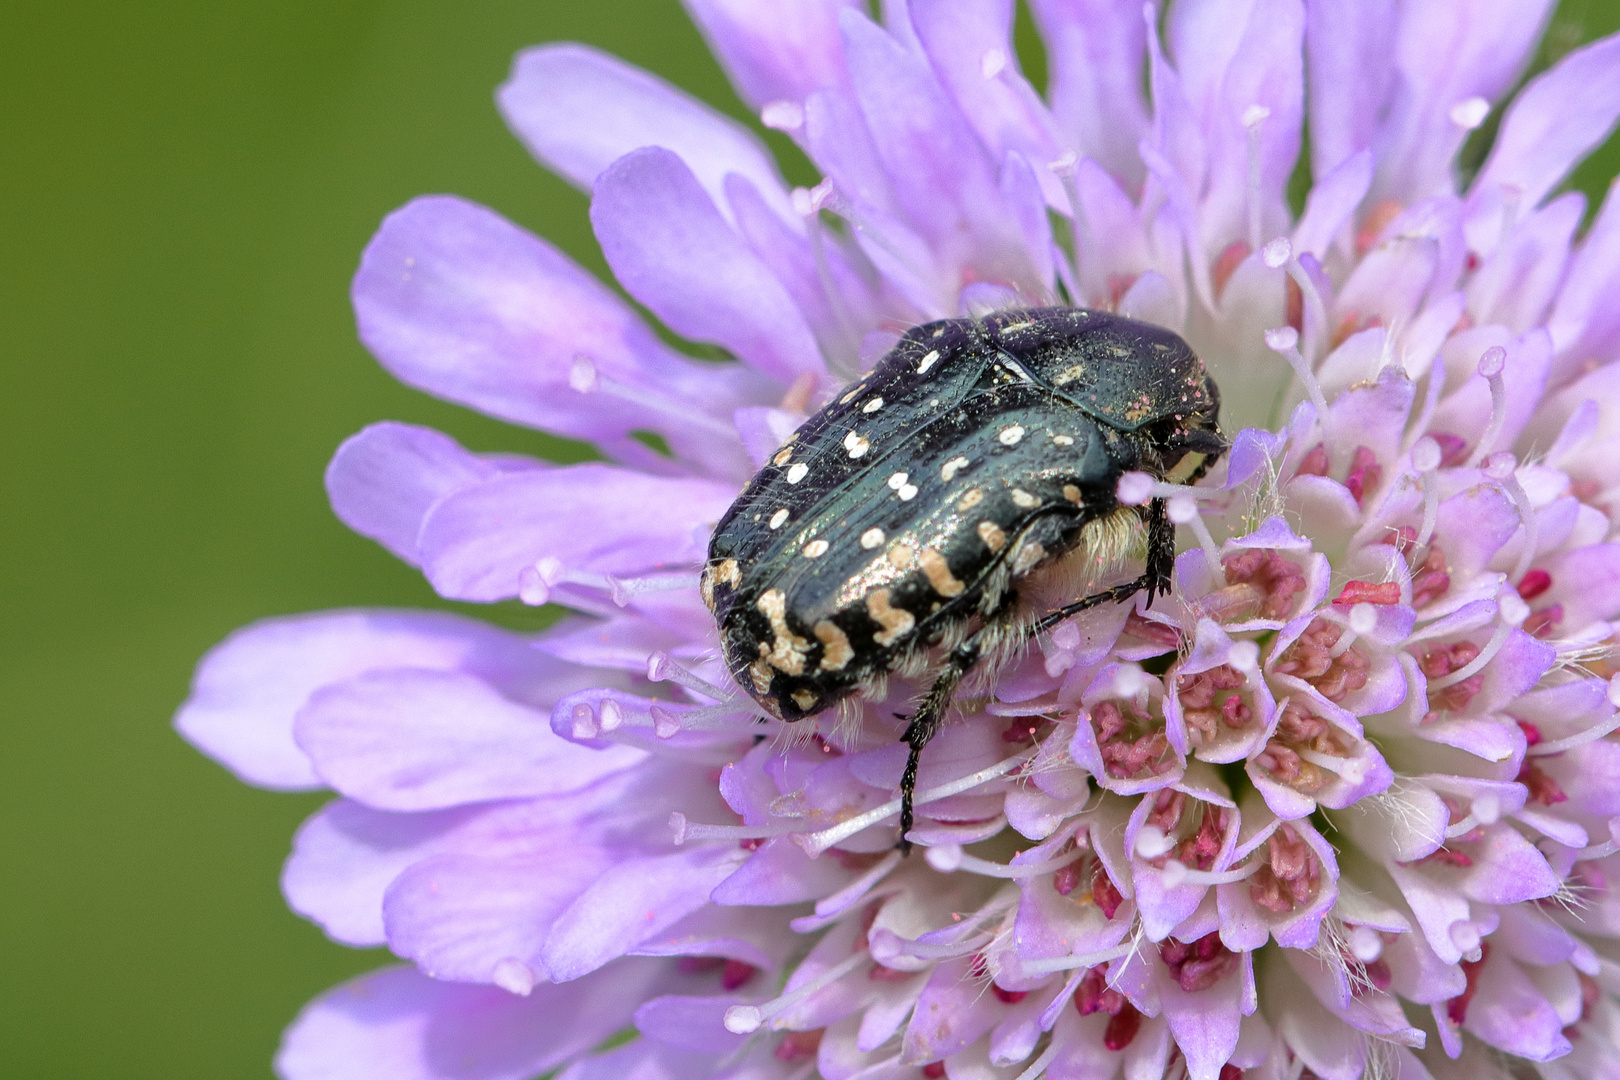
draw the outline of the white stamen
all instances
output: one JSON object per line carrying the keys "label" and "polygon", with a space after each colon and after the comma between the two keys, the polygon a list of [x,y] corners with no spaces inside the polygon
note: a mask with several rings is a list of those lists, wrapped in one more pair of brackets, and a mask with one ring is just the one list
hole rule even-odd
{"label": "white stamen", "polygon": [[1470,131],[1477,129],[1484,121],[1490,112],[1490,104],[1484,97],[1474,96],[1455,104],[1449,111],[1448,115],[1452,122],[1462,129]]}
{"label": "white stamen", "polygon": [[1483,825],[1492,825],[1500,818],[1501,810],[1500,799],[1494,793],[1486,792],[1474,798],[1471,805],[1470,815]]}
{"label": "white stamen", "polygon": [[1249,241],[1251,250],[1260,248],[1262,231],[1262,131],[1264,122],[1270,115],[1270,109],[1257,103],[1245,109],[1241,119],[1247,133],[1247,202]]}
{"label": "white stamen", "polygon": [[1424,497],[1424,513],[1422,525],[1414,546],[1420,548],[1427,545],[1437,524],[1439,493],[1435,472],[1442,460],[1442,452],[1436,440],[1426,434],[1412,447],[1411,456],[1413,466],[1421,474]]}
{"label": "white stamen", "polygon": [[1286,325],[1265,331],[1265,339],[1267,346],[1287,360],[1304,386],[1317,412],[1318,420],[1326,433],[1328,421],[1328,405],[1322,388],[1310,366],[1304,359],[1298,348],[1299,334],[1293,327]]}
{"label": "white stamen", "polygon": [[[1427,685],[1430,692],[1446,688],[1466,680],[1482,669],[1506,643],[1517,624],[1504,619],[1497,627],[1488,643],[1473,661],[1445,676],[1430,680]],[[1498,602],[1505,608],[1506,593]]]}
{"label": "white stamen", "polygon": [[665,740],[672,738],[681,730],[681,721],[675,715],[657,705],[650,705],[648,711],[653,723],[655,737]]}
{"label": "white stamen", "polygon": [[1049,164],[1048,168],[1059,178],[1069,204],[1073,238],[1073,254],[1064,250],[1063,245],[1053,244],[1054,250],[1063,254],[1060,263],[1066,270],[1065,280],[1070,286],[1075,303],[1085,307],[1085,299],[1079,287],[1079,263],[1088,260],[1093,244],[1078,187],[1076,167],[1079,158],[1077,152],[1071,149]]}
{"label": "white stamen", "polygon": [[1030,975],[1034,975],[1079,968],[1088,969],[1130,954],[1135,947],[1131,942],[1107,949],[1089,953],[1048,959],[1022,961],[1024,972]]}
{"label": "white stamen", "polygon": [[674,662],[667,652],[660,650],[651,654],[648,659],[647,676],[650,681],[657,682],[668,680],[718,701],[731,700],[735,696],[730,694]]}
{"label": "white stamen", "polygon": [[1363,602],[1352,606],[1348,620],[1350,629],[1356,636],[1370,634],[1378,625],[1378,612],[1373,605]]}
{"label": "white stamen", "polygon": [[1620,842],[1611,840],[1604,843],[1587,847],[1580,850],[1573,856],[1573,861],[1579,862],[1608,857],[1620,851]]}
{"label": "white stamen", "polygon": [[[901,808],[901,800],[897,797],[869,811],[824,830],[802,836],[796,840],[804,850],[813,857],[845,839],[898,814]],[[926,791],[916,792],[912,805],[919,806],[967,791],[1015,771],[1035,755],[1037,749],[1029,749],[976,772]]]}
{"label": "white stamen", "polygon": [[595,738],[600,732],[595,712],[588,703],[576,703],[571,712],[571,733],[574,738]]}
{"label": "white stamen", "polygon": [[879,882],[901,863],[903,857],[899,851],[892,851],[880,861],[843,888],[817,902],[814,909],[817,916],[824,917],[847,908]]}
{"label": "white stamen", "polygon": [[768,102],[761,110],[760,119],[763,126],[775,130],[787,132],[796,131],[803,126],[805,119],[803,108],[797,103],[786,100]]}
{"label": "white stamen", "polygon": [[1303,318],[1304,340],[1303,353],[1314,366],[1319,357],[1323,343],[1325,329],[1327,325],[1327,307],[1314,279],[1305,269],[1298,259],[1290,259],[1285,270],[1301,292],[1304,302]]}
{"label": "white stamen", "polygon": [[1150,474],[1138,471],[1129,471],[1121,475],[1116,487],[1116,497],[1123,506],[1143,506],[1152,499],[1154,479]]}
{"label": "white stamen", "polygon": [[565,573],[560,580],[581,584],[592,584],[606,589],[615,605],[625,608],[635,596],[648,593],[684,590],[697,587],[698,575],[687,573],[652,575],[635,578],[620,579],[607,575],[592,575],[573,573]]}
{"label": "white stamen", "polygon": [[1364,963],[1370,963],[1378,959],[1383,949],[1383,942],[1379,933],[1370,927],[1358,925],[1348,931],[1347,942],[1353,955]]}
{"label": "white stamen", "polygon": [[1616,713],[1605,720],[1582,732],[1561,739],[1541,742],[1527,750],[1527,756],[1544,756],[1561,753],[1597,740],[1620,728],[1620,713]]}
{"label": "white stamen", "polygon": [[768,1021],[870,961],[870,956],[863,951],[852,955],[793,991],[760,1005],[739,1005],[730,1007],[724,1015],[724,1026],[734,1034],[749,1034],[757,1030]]}
{"label": "white stamen", "polygon": [[578,393],[589,393],[596,389],[598,382],[598,374],[594,362],[587,356],[580,354],[575,357],[571,365],[569,375],[569,386]]}
{"label": "white stamen", "polygon": [[1306,748],[1298,751],[1299,756],[1304,760],[1336,774],[1352,785],[1358,784],[1365,779],[1368,765],[1363,758],[1341,758]]}
{"label": "white stamen", "polygon": [[1505,381],[1502,377],[1507,351],[1501,346],[1492,346],[1483,353],[1477,367],[1478,373],[1488,381],[1491,400],[1491,413],[1485,430],[1465,463],[1466,468],[1477,466],[1497,440],[1504,424],[1506,399]]}
{"label": "white stamen", "polygon": [[986,51],[981,58],[980,69],[982,77],[987,80],[993,79],[1007,67],[1008,57],[1004,51],[998,48],[993,48]]}
{"label": "white stamen", "polygon": [[610,733],[618,729],[623,724],[625,717],[624,711],[618,702],[610,698],[604,698],[600,704],[599,718],[601,730],[606,733]]}
{"label": "white stamen", "polygon": [[683,813],[677,811],[670,814],[668,821],[673,837],[673,841],[678,847],[690,840],[725,840],[729,841],[763,839],[788,835],[802,828],[802,825],[790,822],[760,826],[723,826],[689,821]]}
{"label": "white stamen", "polygon": [[1063,1047],[1055,1042],[1047,1048],[1029,1067],[1019,1074],[1016,1080],[1036,1080],[1058,1056]]}
{"label": "white stamen", "polygon": [[902,956],[919,959],[938,960],[967,955],[977,952],[994,941],[995,934],[985,933],[949,942],[923,942],[906,939],[891,932],[887,934],[879,933],[872,935],[870,950],[873,959],[886,965],[890,961]]}
{"label": "white stamen", "polygon": [[1275,269],[1281,268],[1291,260],[1291,244],[1288,238],[1279,236],[1270,241],[1261,249],[1262,261],[1268,268]]}
{"label": "white stamen", "polygon": [[492,980],[495,985],[517,996],[528,996],[537,982],[534,973],[525,963],[514,957],[507,957],[496,963],[492,973]]}
{"label": "white stamen", "polygon": [[1179,525],[1185,525],[1191,528],[1197,538],[1210,566],[1220,567],[1220,550],[1202,516],[1195,500],[1183,494],[1178,494],[1167,501],[1167,515],[1172,523]]}
{"label": "white stamen", "polygon": [[1167,854],[1175,848],[1175,841],[1169,837],[1157,826],[1149,824],[1142,827],[1137,836],[1134,846],[1136,855],[1145,860],[1151,860]]}
{"label": "white stamen", "polygon": [[1055,871],[1073,862],[1076,856],[1071,852],[1060,857],[1030,864],[1004,864],[983,859],[964,853],[959,845],[950,844],[936,846],[929,849],[926,857],[930,866],[939,871],[948,873],[959,870],[999,879],[1021,880],[1038,876]]}
{"label": "white stamen", "polygon": [[1161,870],[1161,877],[1165,888],[1176,888],[1184,884],[1211,886],[1231,883],[1247,879],[1262,868],[1264,862],[1257,860],[1237,869],[1221,872],[1196,870],[1175,859],[1169,859]]}
{"label": "white stamen", "polygon": [[1509,578],[1513,582],[1521,581],[1530,568],[1538,552],[1539,542],[1539,519],[1524,489],[1516,479],[1517,460],[1511,452],[1501,451],[1486,458],[1484,472],[1511,498],[1524,529],[1524,539],[1515,567]]}

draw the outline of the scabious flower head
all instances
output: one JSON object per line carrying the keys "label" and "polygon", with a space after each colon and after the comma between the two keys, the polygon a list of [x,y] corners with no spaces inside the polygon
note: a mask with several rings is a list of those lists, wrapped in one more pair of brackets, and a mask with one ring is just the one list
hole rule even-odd
{"label": "scabious flower head", "polygon": [[[751,133],[649,75],[580,45],[547,45],[521,55],[498,100],[510,125],[545,165],[592,193],[591,222],[619,285],[677,336],[722,347],[736,363],[698,362],[670,348],[629,305],[541,240],[461,199],[424,197],[390,216],[365,253],[353,290],[362,339],[402,381],[507,420],[594,442],[606,460],[571,466],[468,451],[435,431],[385,422],[344,443],[326,475],[335,511],[458,600],[561,604],[575,614],[533,636],[438,612],[343,611],[269,621],[241,630],[205,658],[177,725],[201,749],[257,785],[338,793],[299,832],[282,881],[290,904],[343,944],[388,947],[404,961],[323,995],[291,1026],[276,1063],[286,1080],[521,1080],[561,1068],[565,1077],[1089,1080],[1611,1077],[1620,1030],[1620,722],[1614,686],[1620,571],[1620,196],[1578,237],[1584,201],[1557,185],[1620,117],[1620,38],[1578,49],[1507,102],[1547,17],[1548,0],[1179,0],[1164,18],[1133,0],[1031,0],[1052,74],[1043,96],[1019,72],[1007,0],[886,3],[881,23],[844,0],[687,0],[744,101],[800,147],[826,179],[791,190]],[[912,857],[895,851],[902,713],[919,688],[896,676],[885,700],[793,725],[763,720],[726,673],[696,575],[714,522],[788,434],[915,323],[1053,302],[1106,308],[1175,328],[1201,353],[1220,386],[1233,450],[1202,487],[1168,492],[1184,544],[1170,595],[1086,611],[1017,655],[923,754]],[[1478,175],[1459,180],[1457,152],[1493,110],[1501,127]],[[1298,214],[1286,198],[1308,120],[1311,187]],[[1165,494],[1129,475],[1121,496]]]}

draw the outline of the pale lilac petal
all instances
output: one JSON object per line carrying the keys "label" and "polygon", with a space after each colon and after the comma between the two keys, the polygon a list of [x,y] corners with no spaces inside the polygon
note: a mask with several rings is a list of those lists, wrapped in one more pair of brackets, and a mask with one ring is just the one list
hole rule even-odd
{"label": "pale lilac petal", "polygon": [[389,947],[400,957],[414,961],[428,976],[458,982],[492,983],[510,988],[513,981],[544,982],[546,977],[542,955],[546,937],[558,915],[612,864],[614,853],[588,844],[572,843],[564,832],[543,853],[517,858],[491,858],[468,854],[442,854],[414,864],[391,883],[383,900],[383,916]]}
{"label": "pale lilac petal", "polygon": [[708,903],[709,893],[737,867],[744,854],[739,849],[683,848],[668,854],[620,860],[580,895],[555,921],[543,950],[544,966],[555,980],[568,981],[592,972]]}
{"label": "pale lilac petal", "polygon": [[[1044,102],[1022,74],[1012,40],[1013,0],[980,0],[971,4],[953,0],[911,0],[908,9],[915,32],[943,85],[993,158],[1001,161],[1010,151],[1019,153],[1032,162],[1046,163],[1056,159],[1061,149],[1053,129],[1054,124]],[[1044,167],[1036,175],[1054,206],[1066,206],[1058,178]]]}
{"label": "pale lilac petal", "polygon": [[1135,148],[1148,129],[1148,106],[1143,94],[1141,73],[1146,53],[1146,27],[1141,17],[1141,5],[1133,0],[1033,0],[1029,7],[1046,43],[1049,69],[1048,97],[1063,145],[1074,148],[1081,157],[1093,159],[1125,185],[1135,188],[1143,177],[1143,167]]}
{"label": "pale lilac petal", "polygon": [[509,79],[497,92],[497,101],[507,122],[539,160],[587,192],[614,161],[641,147],[658,146],[678,154],[713,200],[723,205],[723,181],[729,173],[748,177],[781,216],[797,221],[768,149],[745,127],[653,75],[608,54],[583,45],[567,43],[539,46],[518,54]]}
{"label": "pale lilac petal", "polygon": [[1525,206],[1537,206],[1580,160],[1604,141],[1620,118],[1620,36],[1610,36],[1571,52],[1548,71],[1538,76],[1517,95],[1504,117],[1490,157],[1475,181],[1475,190],[1511,185]]}
{"label": "pale lilac petal", "polygon": [[840,84],[845,78],[842,41],[837,22],[840,9],[857,6],[857,0],[682,0],[741,97],[756,108],[775,102],[801,103],[815,90]]}
{"label": "pale lilac petal", "polygon": [[662,969],[657,961],[627,961],[584,981],[566,987],[539,985],[525,998],[491,987],[435,982],[410,967],[384,968],[333,989],[307,1006],[287,1032],[275,1060],[282,1080],[525,1080],[564,1063],[623,1027]]}
{"label": "pale lilac petal", "polygon": [[1551,0],[1530,0],[1506,5],[1495,0],[1458,0],[1448,3],[1403,5],[1395,43],[1395,58],[1399,85],[1380,142],[1379,172],[1374,185],[1374,199],[1392,198],[1404,203],[1452,191],[1451,160],[1467,134],[1450,115],[1456,106],[1476,96],[1493,103],[1511,87],[1528,60],[1552,7]]}
{"label": "pale lilac petal", "polygon": [[723,1052],[741,1049],[747,1040],[745,1035],[733,1034],[725,1028],[723,1020],[726,1010],[742,1001],[738,996],[702,997],[672,995],[653,999],[644,1003],[636,1010],[634,1021],[637,1029],[645,1036],[667,1045],[694,1051]]}
{"label": "pale lilac petal", "polygon": [[[604,1053],[593,1055],[576,1062],[557,1076],[557,1080],[711,1080],[720,1061],[713,1053],[701,1053],[668,1046],[649,1039],[637,1039]],[[736,1080],[754,1080],[753,1077],[739,1076]]]}
{"label": "pale lilac petal", "polygon": [[175,726],[188,741],[250,783],[278,789],[305,789],[323,786],[306,755],[293,740],[293,717],[314,691],[379,668],[416,667],[438,670],[470,670],[502,678],[529,665],[533,653],[521,637],[476,621],[449,614],[355,610],[266,620],[239,630],[213,649],[198,666],[190,695],[175,717]]}
{"label": "pale lilac petal", "polygon": [[1309,252],[1321,258],[1350,222],[1355,211],[1367,192],[1372,178],[1374,159],[1370,151],[1363,150],[1345,157],[1313,187],[1307,199],[1304,212],[1296,226],[1292,239],[1293,250],[1297,253]]}
{"label": "pale lilac petal", "polygon": [[1310,126],[1313,173],[1320,184],[1353,155],[1372,148],[1378,131],[1378,122],[1394,86],[1394,52],[1390,47],[1390,31],[1397,21],[1398,0],[1307,0],[1306,45],[1308,60]]}
{"label": "pale lilac petal", "polygon": [[[737,371],[692,364],[663,346],[624,302],[544,241],[520,229],[486,208],[447,195],[419,198],[388,217],[365,251],[351,290],[361,338],[390,372],[409,385],[505,419],[600,443],[614,454],[645,463],[656,458],[627,435],[632,430],[649,429],[663,433],[680,455],[690,450],[701,461],[715,458],[710,416],[723,416],[742,402]],[[575,387],[608,381],[640,392],[634,401],[604,386],[588,394]],[[581,385],[578,370],[581,357],[589,362],[590,381]]]}
{"label": "pale lilac petal", "polygon": [[812,332],[782,284],[733,230],[686,164],[668,149],[648,148],[628,154],[609,167],[596,182],[590,216],[605,257],[621,284],[672,329],[691,338],[722,344],[755,369],[789,382],[802,372],[821,373],[823,366]]}
{"label": "pale lilac petal", "polygon": [[908,219],[934,245],[939,258],[960,277],[958,285],[974,279],[1022,286],[1035,296],[1044,284],[1038,281],[1012,221],[1005,212],[992,159],[943,92],[927,63],[858,13],[849,10],[841,18],[852,81],[873,140]]}
{"label": "pale lilac petal", "polygon": [[1515,963],[1501,957],[1486,964],[1480,974],[1475,994],[1463,1021],[1463,1028],[1489,1045],[1534,1061],[1547,1061],[1569,1053],[1570,1043],[1561,1032],[1565,1024],[1537,987]]}
{"label": "pale lilac petal", "polygon": [[518,595],[520,571],[545,558],[556,559],[565,570],[601,575],[628,576],[702,561],[710,531],[737,494],[730,486],[694,479],[660,478],[592,463],[538,472],[502,475],[461,491],[437,504],[422,527],[421,547],[425,571],[442,596],[488,602]]}
{"label": "pale lilac petal", "polygon": [[1509,238],[1490,255],[1467,286],[1468,310],[1476,322],[1501,324],[1518,334],[1539,327],[1564,278],[1570,245],[1585,210],[1585,198],[1579,192],[1568,193],[1518,222]]}
{"label": "pale lilac petal", "polygon": [[377,541],[403,561],[417,566],[417,535],[426,512],[442,497],[502,471],[544,467],[544,462],[482,458],[467,451],[451,437],[428,428],[385,421],[363,429],[340,445],[325,473],[325,487],[336,516],[357,533]]}
{"label": "pale lilac petal", "polygon": [[1616,342],[1620,337],[1620,307],[1610,301],[1620,280],[1620,187],[1611,185],[1597,216],[1577,248],[1546,325],[1558,353],[1552,372],[1553,385],[1564,385],[1591,356],[1605,357],[1614,355]]}
{"label": "pale lilac petal", "polygon": [[627,746],[593,751],[557,737],[550,728],[550,703],[597,680],[595,672],[553,662],[549,678],[537,678],[525,688],[532,706],[512,700],[481,679],[455,672],[403,669],[376,671],[317,691],[298,714],[294,736],[326,782],[345,795],[379,809],[418,811],[491,800],[554,794],[575,790],[640,761],[644,754]]}
{"label": "pale lilac petal", "polygon": [[423,814],[399,814],[377,811],[342,798],[327,804],[300,827],[282,874],[282,888],[291,909],[319,924],[330,937],[344,944],[360,947],[377,946],[387,942],[382,915],[382,898],[389,884],[411,864],[457,842],[468,823],[482,812],[479,808],[460,808]]}

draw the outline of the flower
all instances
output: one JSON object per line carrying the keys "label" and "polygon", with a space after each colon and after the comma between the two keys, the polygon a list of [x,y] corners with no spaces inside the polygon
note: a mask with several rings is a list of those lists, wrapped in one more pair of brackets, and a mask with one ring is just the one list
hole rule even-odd
{"label": "flower", "polygon": [[[276,1064],[286,1079],[519,1080],[562,1068],[564,1077],[953,1078],[1580,1078],[1611,1075],[1620,1028],[1620,760],[1616,620],[1620,613],[1620,196],[1611,195],[1580,240],[1583,200],[1557,184],[1620,118],[1620,37],[1574,51],[1508,101],[1549,5],[1373,0],[1183,0],[1164,21],[1132,2],[1033,0],[1052,71],[1044,98],[1019,72],[1006,2],[895,2],[881,25],[844,0],[688,0],[742,98],[813,160],[825,180],[791,191],[751,133],[647,74],[582,46],[548,45],[521,55],[498,100],[509,123],[543,163],[592,193],[591,221],[618,283],[677,336],[722,347],[739,363],[698,362],[667,346],[632,308],[541,240],[455,197],[420,198],[385,220],[353,286],[362,339],[402,381],[507,420],[595,442],[606,461],[569,466],[467,451],[442,434],[398,423],[370,426],[339,448],[326,480],[338,516],[416,566],[447,599],[561,604],[575,614],[535,636],[444,613],[348,611],[272,620],[240,630],[204,659],[177,726],[250,784],[339,794],[300,829],[283,877],[288,903],[346,945],[387,947],[404,960],[316,999],[289,1030]],[[1034,643],[924,753],[912,858],[894,851],[904,680],[853,717],[764,723],[727,676],[696,581],[711,526],[782,439],[916,322],[1013,306],[1073,302],[1112,309],[1183,332],[1220,382],[1232,452],[1196,490],[1127,477],[1121,495],[1166,496],[1186,543],[1169,597],[1093,609]],[[1491,110],[1502,114],[1490,157],[1465,186],[1454,160]],[[1297,215],[1286,198],[1308,118],[1311,189]]]}

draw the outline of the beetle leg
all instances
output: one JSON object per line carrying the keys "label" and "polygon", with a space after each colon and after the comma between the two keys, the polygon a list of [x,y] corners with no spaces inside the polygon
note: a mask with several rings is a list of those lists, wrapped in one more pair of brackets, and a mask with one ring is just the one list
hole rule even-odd
{"label": "beetle leg", "polygon": [[1003,629],[1016,610],[1017,591],[1009,587],[1002,595],[996,609],[986,617],[979,629],[947,654],[943,667],[912,716],[902,739],[910,748],[900,787],[902,804],[898,848],[903,855],[909,854],[911,844],[907,836],[914,822],[914,798],[921,751],[935,735],[962,681],[980,658],[986,636]]}
{"label": "beetle leg", "polygon": [[1155,595],[1168,594],[1174,563],[1174,528],[1168,517],[1165,500],[1155,498],[1147,508],[1148,548],[1145,571],[1139,578],[1091,595],[1052,611],[1036,622],[1030,633],[1039,634],[1075,615],[1096,606],[1130,599],[1138,592],[1147,591],[1149,607]]}

